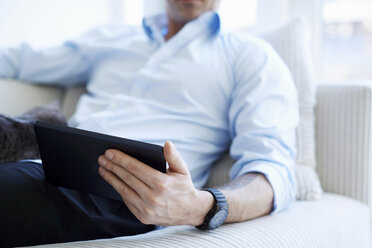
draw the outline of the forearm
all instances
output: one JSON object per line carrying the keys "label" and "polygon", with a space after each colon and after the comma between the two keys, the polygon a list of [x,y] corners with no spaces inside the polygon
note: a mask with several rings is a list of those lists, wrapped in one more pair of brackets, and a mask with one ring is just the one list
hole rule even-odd
{"label": "forearm", "polygon": [[258,173],[249,173],[239,177],[220,187],[219,188],[226,198],[229,205],[229,213],[225,223],[245,221],[269,214],[273,207],[273,198],[274,194],[271,185],[263,175]]}

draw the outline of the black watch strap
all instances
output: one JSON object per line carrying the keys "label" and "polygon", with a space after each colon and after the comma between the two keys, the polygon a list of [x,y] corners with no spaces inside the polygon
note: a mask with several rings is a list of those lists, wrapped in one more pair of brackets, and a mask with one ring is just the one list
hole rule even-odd
{"label": "black watch strap", "polygon": [[226,219],[228,214],[228,204],[226,199],[222,192],[216,189],[212,188],[204,188],[200,190],[204,190],[209,192],[213,195],[214,201],[212,209],[210,210],[206,216],[204,222],[200,225],[195,227],[201,230],[209,230],[214,229],[222,225]]}

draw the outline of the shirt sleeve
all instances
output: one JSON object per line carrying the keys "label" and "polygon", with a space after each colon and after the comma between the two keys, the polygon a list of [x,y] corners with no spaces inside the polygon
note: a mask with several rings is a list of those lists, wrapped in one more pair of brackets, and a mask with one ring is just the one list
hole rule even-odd
{"label": "shirt sleeve", "polygon": [[94,66],[104,57],[112,52],[112,45],[119,38],[128,37],[131,31],[127,28],[119,28],[116,26],[103,26],[90,30],[76,39],[67,41],[59,46],[45,49],[37,50],[26,44],[21,44],[18,48],[0,49],[0,78],[12,78],[21,80],[32,83],[61,85],[66,86],[84,83],[88,81]]}
{"label": "shirt sleeve", "polygon": [[78,47],[66,42],[62,46],[39,50],[35,50],[27,44],[23,44],[16,48],[4,49],[0,50],[0,77],[19,79],[30,83],[35,82],[42,84],[49,84],[62,85],[66,86],[84,82],[88,79],[89,71],[91,64],[89,60],[81,51]]}
{"label": "shirt sleeve", "polygon": [[295,197],[294,161],[296,153],[295,148],[295,131],[298,121],[298,114],[297,93],[291,76],[287,67],[281,59],[269,45],[263,42],[259,42],[253,46],[244,48],[235,64],[235,83],[231,98],[229,117],[230,132],[233,138],[230,148],[230,155],[236,161],[230,172],[231,179],[250,172],[262,173],[272,186],[274,194],[274,204],[273,212],[279,212],[288,207]]}

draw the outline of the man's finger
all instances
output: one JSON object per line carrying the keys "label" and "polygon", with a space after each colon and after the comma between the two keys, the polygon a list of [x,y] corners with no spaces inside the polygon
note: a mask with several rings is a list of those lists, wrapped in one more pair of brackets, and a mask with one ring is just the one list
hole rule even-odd
{"label": "man's finger", "polygon": [[99,164],[105,169],[110,171],[114,174],[124,182],[138,194],[142,197],[142,198],[146,196],[146,195],[150,189],[149,186],[135,176],[130,173],[125,169],[121,166],[105,159],[105,157],[101,155],[98,160]]}
{"label": "man's finger", "polygon": [[141,202],[141,197],[132,189],[127,185],[123,181],[110,171],[105,169],[101,166],[100,168],[99,166],[99,172],[103,179],[111,185],[120,195],[123,199],[124,200],[134,205],[139,205]]}
{"label": "man's finger", "polygon": [[153,188],[157,187],[156,182],[162,181],[165,175],[157,170],[126,154],[118,150],[110,149],[105,152],[105,157],[112,162],[121,166],[127,171],[139,179],[150,187]]}
{"label": "man's finger", "polygon": [[186,164],[174,146],[171,141],[166,141],[164,145],[164,156],[169,165],[169,171],[186,175],[190,173]]}

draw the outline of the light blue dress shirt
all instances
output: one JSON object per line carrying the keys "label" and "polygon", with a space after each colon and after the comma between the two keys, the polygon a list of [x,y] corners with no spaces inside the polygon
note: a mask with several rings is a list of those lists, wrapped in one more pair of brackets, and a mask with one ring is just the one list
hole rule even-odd
{"label": "light blue dress shirt", "polygon": [[219,14],[209,11],[197,19],[186,24],[183,29],[166,43],[163,37],[167,30],[167,18],[163,15],[144,19],[143,28],[112,25],[95,29],[76,40],[68,41],[59,47],[36,51],[25,44],[15,49],[0,49],[0,77],[16,78],[30,82],[67,86],[71,86],[87,81],[87,93],[81,97],[74,115],[68,122],[71,126],[103,133],[162,145],[167,139],[172,141],[188,165],[196,187],[201,187],[206,183],[211,165],[215,161],[230,148],[230,154],[236,161],[230,173],[232,179],[249,172],[263,173],[274,188],[274,212],[283,210],[294,200],[295,186],[293,172],[295,153],[295,130],[298,120],[296,91],[290,74],[284,63],[269,45],[259,39],[246,35],[221,31]]}

